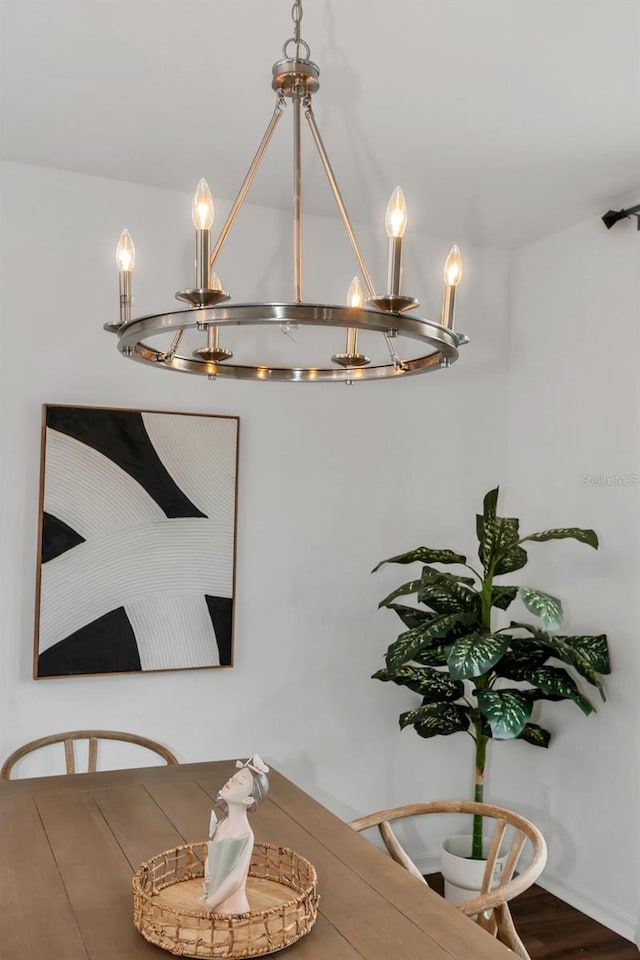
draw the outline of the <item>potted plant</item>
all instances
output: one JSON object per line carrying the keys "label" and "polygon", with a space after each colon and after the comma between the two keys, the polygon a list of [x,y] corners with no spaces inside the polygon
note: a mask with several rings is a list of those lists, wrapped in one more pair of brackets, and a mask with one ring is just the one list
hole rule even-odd
{"label": "potted plant", "polygon": [[[377,564],[373,573],[386,563],[423,564],[419,577],[399,586],[378,605],[394,611],[407,629],[386,650],[386,666],[372,678],[405,686],[422,697],[421,704],[399,715],[401,729],[412,726],[420,737],[429,738],[465,732],[474,740],[475,778],[474,800],[483,802],[487,748],[492,740],[520,739],[533,746],[548,748],[551,733],[530,719],[537,701],[572,700],[586,716],[595,709],[577,682],[578,676],[596,688],[605,701],[601,676],[610,672],[607,635],[569,636],[556,634],[563,618],[560,600],[535,588],[497,583],[496,579],[522,569],[529,559],[523,544],[570,538],[598,549],[598,537],[592,529],[556,528],[520,537],[518,519],[497,516],[498,487],[485,494],[482,513],[476,517],[480,569],[468,562],[466,556],[449,549],[418,548]],[[518,596],[537,620],[533,623],[518,620],[497,628],[494,611],[507,611]],[[482,818],[474,817],[471,847],[465,857],[478,861],[483,857]],[[418,607],[396,602],[401,598],[415,596]],[[462,567],[464,572],[452,572],[451,568]]]}

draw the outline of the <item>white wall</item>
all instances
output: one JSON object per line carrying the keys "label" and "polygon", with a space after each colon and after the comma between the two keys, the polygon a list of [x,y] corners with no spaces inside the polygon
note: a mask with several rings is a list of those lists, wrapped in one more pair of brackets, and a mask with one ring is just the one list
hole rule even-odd
{"label": "white wall", "polygon": [[[374,807],[426,796],[467,794],[471,776],[471,742],[461,737],[426,745],[409,730],[400,736],[396,715],[407,706],[407,694],[369,679],[401,626],[390,613],[377,611],[377,603],[399,580],[398,570],[369,575],[376,561],[424,541],[473,548],[473,515],[482,493],[504,475],[503,395],[505,387],[506,256],[499,252],[466,249],[465,282],[459,298],[459,324],[474,339],[459,363],[449,370],[396,383],[352,385],[239,384],[155,371],[122,359],[102,323],[116,316],[118,295],[113,246],[123,225],[131,230],[137,247],[135,308],[143,313],[170,307],[176,289],[190,284],[192,250],[190,196],[18,164],[3,167],[2,449],[2,669],[0,673],[0,754],[50,731],[104,726],[136,731],[166,742],[183,761],[242,756],[256,750],[339,814],[349,818]],[[237,559],[236,665],[235,669],[37,681],[31,679],[41,413],[43,402],[123,406],[239,415],[241,419]],[[219,268],[223,281],[238,298],[289,298],[290,226],[281,213],[253,207],[242,212]],[[312,219],[308,229],[306,295],[341,300],[356,269],[337,221]],[[407,237],[407,287],[418,292],[431,316],[439,309],[442,262],[454,238],[438,241]],[[364,231],[362,243],[377,277],[384,268],[386,235]],[[228,204],[218,202],[219,223]],[[483,433],[488,418],[496,427]]]}
{"label": "white wall", "polygon": [[[638,686],[640,679],[639,609],[640,555],[640,426],[638,412],[638,358],[640,354],[640,244],[634,221],[623,222],[608,232],[597,218],[520,249],[514,256],[511,279],[507,465],[504,506],[508,515],[520,516],[524,532],[555,526],[577,525],[596,528],[602,544],[597,552],[571,541],[531,545],[525,582],[563,598],[566,612],[566,633],[608,633],[613,671],[606,684],[608,703],[593,700],[599,712],[586,719],[572,703],[549,703],[542,706],[541,722],[555,733],[548,752],[506,743],[496,748],[492,793],[495,801],[507,800],[543,825],[551,853],[542,884],[631,939],[635,933],[638,906],[640,846],[638,735],[640,730]],[[550,788],[550,813],[542,811],[542,783]]]}
{"label": "white wall", "polygon": [[[399,733],[396,716],[411,703],[407,691],[368,679],[401,625],[376,603],[402,580],[400,568],[368,574],[376,561],[422,543],[475,551],[474,515],[486,490],[500,482],[505,512],[521,517],[525,530],[573,523],[597,528],[603,545],[597,553],[571,542],[532,546],[525,580],[564,598],[570,631],[609,632],[614,671],[607,685],[609,700],[588,720],[571,704],[544,704],[542,720],[556,735],[549,752],[518,743],[494,745],[488,792],[491,799],[519,809],[542,826],[551,844],[545,885],[630,938],[633,934],[638,893],[638,589],[640,535],[636,486],[587,484],[582,476],[640,475],[637,388],[638,237],[623,223],[608,234],[597,220],[530,245],[512,256],[509,304],[509,256],[498,251],[465,249],[465,281],[459,299],[459,325],[473,340],[452,370],[395,383],[353,385],[235,384],[155,371],[123,360],[101,324],[116,315],[118,294],[112,250],[120,229],[128,225],[137,244],[136,307],[142,313],[170,306],[175,289],[191,282],[190,198],[180,194],[17,164],[3,166],[2,405],[2,470],[0,756],[47,731],[96,726],[134,730],[165,742],[185,761],[260,753],[344,818],[385,805],[470,794],[472,742],[464,736],[424,742],[410,730]],[[42,402],[109,405],[240,415],[236,653],[235,669],[40,681],[31,680],[41,413]],[[289,220],[273,210],[251,207],[244,210],[219,266],[224,282],[238,298],[289,298]],[[338,223],[312,217],[307,235],[306,296],[342,298],[355,269]],[[442,259],[453,241],[408,236],[407,288],[421,296],[428,316],[438,310]],[[374,275],[384,270],[384,233],[358,231]],[[542,811],[542,783],[550,786],[551,813]]]}

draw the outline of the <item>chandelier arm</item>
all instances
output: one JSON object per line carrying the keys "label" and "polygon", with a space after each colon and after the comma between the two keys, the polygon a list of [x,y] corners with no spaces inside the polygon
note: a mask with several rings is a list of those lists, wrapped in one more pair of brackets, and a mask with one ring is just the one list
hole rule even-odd
{"label": "chandelier arm", "polygon": [[302,180],[301,157],[301,90],[298,88],[293,98],[294,122],[294,302],[299,303],[303,302],[302,283]]}
{"label": "chandelier arm", "polygon": [[404,365],[395,348],[392,338],[388,332],[383,334],[386,343],[393,366],[398,369],[404,369]]}
{"label": "chandelier arm", "polygon": [[210,257],[210,266],[212,269],[236,219],[238,213],[244,201],[277,125],[282,115],[285,104],[284,96],[278,95],[275,109],[243,183],[237,195]]}
{"label": "chandelier arm", "polygon": [[375,291],[371,277],[361,252],[347,211],[336,180],[317,125],[310,101],[306,105],[305,115],[311,131],[313,139],[319,154],[346,232],[360,269],[370,298],[376,297]]}
{"label": "chandelier arm", "polygon": [[181,342],[185,332],[184,328],[179,328],[176,332],[172,340],[168,350],[164,356],[164,360],[172,360]]}

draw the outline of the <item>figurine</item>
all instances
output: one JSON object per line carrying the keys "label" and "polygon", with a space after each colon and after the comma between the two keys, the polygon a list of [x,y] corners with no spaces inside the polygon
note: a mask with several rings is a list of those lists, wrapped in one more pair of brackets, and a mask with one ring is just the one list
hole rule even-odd
{"label": "figurine", "polygon": [[222,809],[223,817],[219,822],[213,809],[209,829],[208,855],[205,864],[204,896],[202,901],[209,912],[232,914],[247,913],[250,909],[246,893],[246,882],[253,849],[254,835],[249,824],[247,813],[253,811],[267,794],[269,767],[255,754],[245,762],[237,761],[238,770],[224,785],[218,793],[217,806]]}

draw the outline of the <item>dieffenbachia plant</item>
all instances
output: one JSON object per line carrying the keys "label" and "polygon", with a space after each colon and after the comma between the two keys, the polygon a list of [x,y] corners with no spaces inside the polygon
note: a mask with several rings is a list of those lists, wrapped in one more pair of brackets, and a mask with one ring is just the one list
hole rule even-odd
{"label": "dieffenbachia plant", "polygon": [[[576,674],[595,687],[605,701],[601,675],[610,673],[607,635],[569,636],[556,634],[562,620],[561,601],[532,587],[498,584],[495,579],[524,568],[529,558],[522,544],[571,538],[597,549],[599,539],[592,529],[556,528],[520,537],[518,519],[497,516],[498,487],[486,494],[476,526],[482,572],[470,564],[465,556],[450,549],[417,548],[379,563],[372,573],[386,563],[422,563],[420,576],[398,587],[378,605],[395,611],[407,629],[387,649],[385,667],[374,674],[372,678],[405,686],[422,697],[421,705],[400,715],[400,729],[410,726],[423,738],[467,732],[475,742],[475,800],[483,801],[487,747],[490,740],[520,739],[539,747],[548,747],[551,733],[530,719],[537,700],[572,700],[587,716],[595,709],[578,684]],[[493,629],[492,609],[506,611],[518,596],[537,622],[512,621],[508,627]],[[472,858],[482,857],[482,818],[474,818]],[[414,595],[420,606],[408,606],[395,601]],[[441,570],[456,565],[466,569],[464,574]]]}

